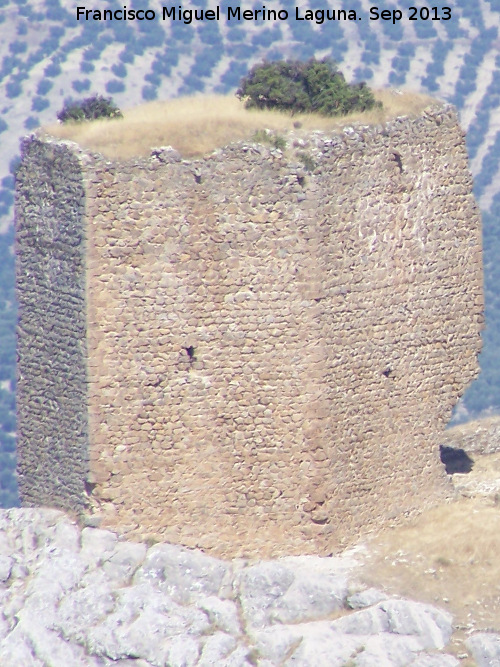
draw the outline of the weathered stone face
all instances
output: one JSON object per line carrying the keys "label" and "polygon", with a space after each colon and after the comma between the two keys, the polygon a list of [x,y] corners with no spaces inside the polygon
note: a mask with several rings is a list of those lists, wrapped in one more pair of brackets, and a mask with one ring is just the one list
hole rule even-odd
{"label": "weathered stone face", "polygon": [[[415,119],[398,119],[381,128],[347,129],[340,137],[315,133],[301,139],[301,150],[318,165],[312,174],[285,154],[257,145],[234,145],[196,162],[178,161],[173,154],[155,151],[153,159],[117,164],[86,154],[71,174],[80,174],[86,193],[86,210],[78,234],[86,235],[86,300],[72,300],[76,322],[85,314],[88,363],[74,359],[80,373],[88,373],[89,467],[88,501],[105,525],[138,537],[156,536],[223,555],[301,553],[328,553],[340,542],[354,539],[364,527],[382,522],[442,496],[447,490],[437,441],[459,396],[476,375],[483,317],[480,218],[473,197],[463,138],[453,110],[446,106]],[[28,504],[48,503],[31,479],[32,457],[53,434],[53,424],[43,420],[35,437],[37,395],[43,395],[43,383],[33,386],[33,377],[44,376],[49,354],[43,343],[50,320],[33,331],[20,328],[20,413],[21,493]],[[45,196],[30,180],[29,167],[50,145],[34,141],[26,147],[19,190],[31,193],[18,203],[18,217],[35,237],[44,215]],[[23,309],[36,315],[36,289],[26,292],[24,273],[29,265],[20,261],[19,296]],[[22,361],[25,348],[36,349],[38,364]],[[74,468],[80,476],[85,456],[78,451]],[[63,208],[72,198],[70,188],[59,196]],[[63,452],[69,468],[75,454]],[[49,495],[50,504],[61,505],[56,494]],[[17,241],[22,256],[24,242],[22,234]],[[52,170],[61,170],[56,154]]]}
{"label": "weathered stone face", "polygon": [[88,432],[85,282],[85,194],[80,162],[72,152],[62,145],[26,141],[23,146],[23,160],[17,176],[16,199],[16,249],[17,295],[19,304],[17,402],[18,430],[18,474],[23,503],[28,506],[51,505],[68,510],[82,511],[86,503],[84,483],[88,472]]}

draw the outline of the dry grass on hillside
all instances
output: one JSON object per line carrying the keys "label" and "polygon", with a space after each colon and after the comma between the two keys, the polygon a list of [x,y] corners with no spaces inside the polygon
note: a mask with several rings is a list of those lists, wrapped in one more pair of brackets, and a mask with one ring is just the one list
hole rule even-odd
{"label": "dry grass on hillside", "polygon": [[[369,555],[362,571],[362,579],[368,584],[382,588],[391,593],[434,604],[452,612],[457,630],[452,640],[451,649],[458,654],[464,651],[463,640],[473,631],[492,629],[500,633],[500,507],[498,494],[487,497],[462,498],[425,512],[407,523],[382,531],[367,542]],[[474,469],[480,489],[481,482],[495,476],[500,479],[500,454],[477,458]],[[469,475],[454,476],[464,479]]]}
{"label": "dry grass on hillside", "polygon": [[154,102],[124,111],[124,119],[95,121],[90,123],[54,125],[43,128],[48,134],[77,142],[84,147],[115,159],[122,159],[149,155],[151,148],[171,145],[185,157],[193,157],[206,154],[233,141],[251,138],[257,130],[268,129],[278,131],[293,129],[294,123],[300,122],[304,129],[336,130],[349,123],[359,121],[365,124],[376,124],[397,116],[417,113],[435,101],[431,98],[422,95],[384,90],[376,95],[383,103],[385,109],[335,118],[327,118],[316,115],[297,115],[293,117],[279,112],[245,110],[241,102],[234,96],[200,96],[181,98],[164,102]]}

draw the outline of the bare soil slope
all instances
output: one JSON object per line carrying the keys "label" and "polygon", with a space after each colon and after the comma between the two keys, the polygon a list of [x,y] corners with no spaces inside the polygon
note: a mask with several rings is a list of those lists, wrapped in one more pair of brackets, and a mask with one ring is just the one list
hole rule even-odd
{"label": "bare soil slope", "polygon": [[456,631],[452,640],[452,650],[459,656],[465,653],[463,642],[473,631],[489,630],[500,633],[500,452],[488,454],[470,454],[475,461],[472,473],[452,475],[452,480],[455,490],[455,499],[432,510],[423,512],[417,517],[384,530],[370,538],[367,544],[367,554],[361,577],[364,582],[396,594],[447,608],[454,616]]}

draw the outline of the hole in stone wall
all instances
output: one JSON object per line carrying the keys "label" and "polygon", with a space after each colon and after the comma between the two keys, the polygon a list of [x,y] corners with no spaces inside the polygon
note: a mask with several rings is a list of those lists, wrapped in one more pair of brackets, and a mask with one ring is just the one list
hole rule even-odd
{"label": "hole in stone wall", "polygon": [[192,361],[196,361],[195,353],[195,349],[193,346],[189,346],[184,348],[191,362]]}
{"label": "hole in stone wall", "polygon": [[93,492],[96,486],[96,483],[88,482],[90,481],[85,480],[84,485],[85,491],[88,496],[92,495]]}
{"label": "hole in stone wall", "polygon": [[393,153],[394,159],[401,173],[402,171],[403,173],[403,166],[401,156],[399,153],[395,152]]}
{"label": "hole in stone wall", "polygon": [[463,473],[470,473],[473,467],[474,462],[463,449],[440,445],[440,460],[445,466],[446,474]]}
{"label": "hole in stone wall", "polygon": [[381,373],[387,378],[394,378],[395,374],[394,370],[392,368],[388,367]]}

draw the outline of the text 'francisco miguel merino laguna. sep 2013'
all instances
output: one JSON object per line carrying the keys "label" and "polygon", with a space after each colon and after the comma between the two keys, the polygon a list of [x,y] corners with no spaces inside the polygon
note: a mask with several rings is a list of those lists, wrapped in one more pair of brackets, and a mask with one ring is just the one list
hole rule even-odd
{"label": "text 'francisco miguel merino laguna. sep 2013'", "polygon": [[111,20],[122,21],[148,20],[179,21],[187,24],[206,21],[248,22],[301,21],[310,21],[320,25],[327,21],[360,21],[367,18],[371,21],[388,21],[394,24],[405,19],[411,21],[449,21],[452,17],[451,8],[446,6],[411,6],[404,10],[374,6],[369,9],[366,15],[352,9],[343,9],[321,8],[316,9],[295,7],[293,12],[285,9],[268,9],[264,4],[261,8],[225,7],[216,6],[212,9],[185,9],[181,5],[161,7],[161,12],[150,9],[129,9],[125,6],[121,9],[112,10],[108,9],[102,10],[81,6],[76,8],[76,17],[78,21],[107,21]]}

